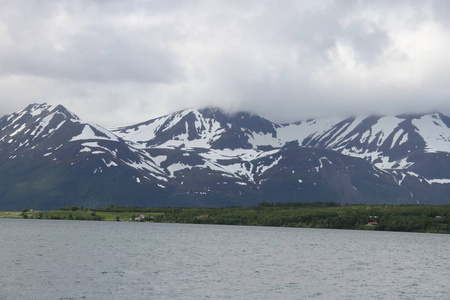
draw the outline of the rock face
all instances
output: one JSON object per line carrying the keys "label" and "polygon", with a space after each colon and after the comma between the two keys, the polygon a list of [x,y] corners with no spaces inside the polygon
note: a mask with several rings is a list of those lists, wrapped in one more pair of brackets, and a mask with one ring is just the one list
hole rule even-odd
{"label": "rock face", "polygon": [[0,210],[15,210],[23,208],[48,209],[71,205],[94,207],[110,205],[145,206],[211,206],[252,205],[262,202],[302,201],[331,201],[343,203],[377,203],[396,204],[403,203],[450,204],[450,118],[439,113],[419,115],[385,116],[371,116],[345,119],[325,118],[280,125],[253,114],[242,112],[230,116],[215,108],[185,110],[135,125],[109,130],[95,124],[84,122],[61,105],[33,104],[20,111],[0,118]]}

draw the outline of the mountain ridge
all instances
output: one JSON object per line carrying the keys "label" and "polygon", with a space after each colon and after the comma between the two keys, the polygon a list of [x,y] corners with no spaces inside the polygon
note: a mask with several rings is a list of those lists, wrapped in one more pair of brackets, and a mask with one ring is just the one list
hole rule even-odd
{"label": "mountain ridge", "polygon": [[439,204],[450,203],[450,157],[450,118],[439,113],[417,115],[375,116],[313,119],[285,124],[278,124],[254,114],[246,112],[227,114],[217,108],[187,109],[133,125],[109,129],[82,120],[61,105],[31,104],[24,109],[0,118],[0,209],[18,209],[22,207],[57,208],[66,205],[93,207],[112,204],[143,206],[212,206],[253,205],[261,202],[300,201],[331,201],[343,203],[375,203],[398,204],[414,203]]}

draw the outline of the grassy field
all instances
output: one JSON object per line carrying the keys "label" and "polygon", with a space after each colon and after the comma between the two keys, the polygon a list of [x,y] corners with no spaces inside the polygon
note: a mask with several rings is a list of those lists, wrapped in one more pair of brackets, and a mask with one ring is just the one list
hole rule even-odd
{"label": "grassy field", "polygon": [[127,221],[174,223],[217,224],[232,225],[269,226],[316,228],[350,229],[365,230],[400,231],[442,233],[450,233],[450,206],[410,205],[353,205],[343,206],[320,203],[299,204],[295,203],[284,203],[272,205],[262,205],[251,207],[208,208],[168,208],[110,207],[95,209],[79,209],[75,207],[68,207],[57,210],[44,211],[0,212],[0,218],[56,219],[69,220]]}
{"label": "grassy field", "polygon": [[38,219],[50,219],[73,220],[85,220],[108,221],[134,221],[138,216],[142,215],[146,218],[145,221],[150,221],[154,218],[164,213],[157,212],[152,213],[132,212],[109,212],[90,210],[78,210],[74,211],[60,210],[51,210],[49,211],[38,211],[16,212],[0,212],[0,218],[15,218]]}
{"label": "grassy field", "polygon": [[8,212],[0,212],[0,218],[23,218],[23,216],[21,212],[15,211],[10,211],[12,212],[6,211]]}

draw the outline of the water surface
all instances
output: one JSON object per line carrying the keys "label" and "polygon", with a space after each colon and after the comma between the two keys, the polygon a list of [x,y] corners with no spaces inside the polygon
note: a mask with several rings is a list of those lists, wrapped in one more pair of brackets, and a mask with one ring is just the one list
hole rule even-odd
{"label": "water surface", "polygon": [[209,299],[450,299],[450,235],[364,231],[234,226],[110,222],[0,219],[0,299]]}

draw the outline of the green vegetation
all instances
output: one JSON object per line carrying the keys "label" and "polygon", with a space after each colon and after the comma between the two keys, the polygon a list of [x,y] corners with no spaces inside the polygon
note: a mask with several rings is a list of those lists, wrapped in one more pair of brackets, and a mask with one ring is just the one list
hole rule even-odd
{"label": "green vegetation", "polygon": [[[131,221],[136,220],[144,222],[145,221],[153,221],[154,217],[164,213],[155,211],[150,213],[150,211],[159,209],[138,208],[132,207],[119,207],[115,210],[111,210],[110,207],[105,208],[93,209],[79,208],[75,206],[67,206],[58,210],[42,211],[37,211],[28,209],[24,209],[20,212],[0,212],[0,218],[14,218],[37,219],[69,220],[82,220],[105,221]],[[139,216],[143,215],[143,212],[147,212],[141,219]]]}
{"label": "green vegetation", "polygon": [[59,210],[43,211],[36,211],[25,209],[20,212],[0,212],[0,217],[12,218],[45,219],[126,221],[177,223],[215,224],[295,227],[371,230],[450,233],[450,206],[412,205],[348,205],[344,206],[331,202],[314,202],[312,203],[262,203],[258,206],[248,207],[206,208],[151,208],[115,206],[111,205],[105,208],[91,209],[79,208],[75,206],[64,207]]}
{"label": "green vegetation", "polygon": [[0,212],[0,218],[23,218],[23,216],[22,212],[16,211],[6,211],[4,212]]}

